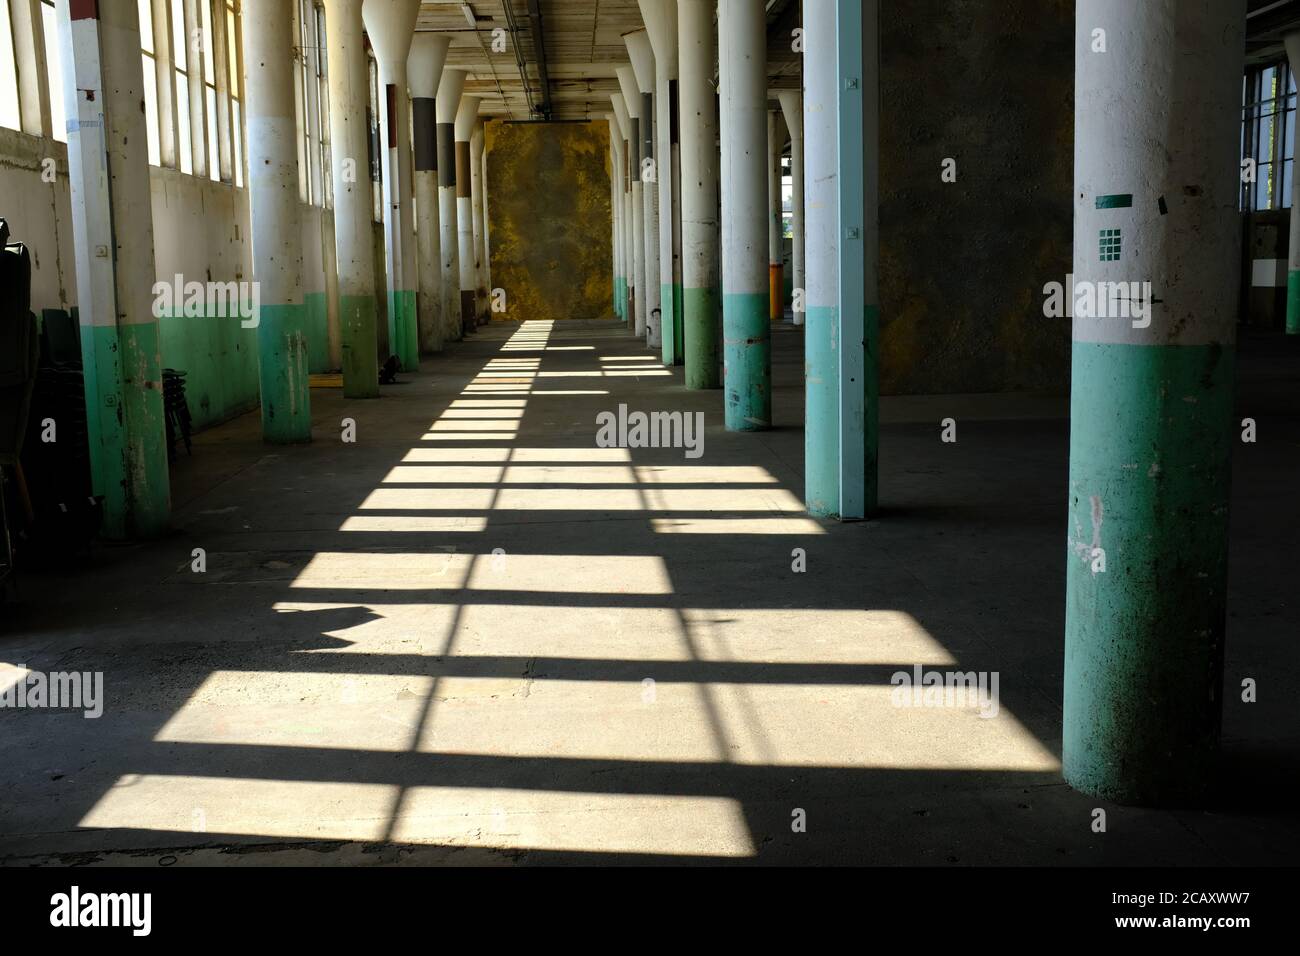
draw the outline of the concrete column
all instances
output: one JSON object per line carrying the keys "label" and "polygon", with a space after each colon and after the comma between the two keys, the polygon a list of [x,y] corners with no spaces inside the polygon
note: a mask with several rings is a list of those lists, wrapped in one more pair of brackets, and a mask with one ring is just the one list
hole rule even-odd
{"label": "concrete column", "polygon": [[[1285,329],[1287,335],[1300,335],[1300,177],[1293,174],[1290,219],[1290,233],[1287,296],[1287,307]],[[1293,71],[1300,70],[1300,32],[1286,34],[1284,39],[1287,57]]]}
{"label": "concrete column", "polygon": [[719,273],[717,105],[715,92],[710,81],[714,68],[715,30],[713,19],[714,4],[708,0],[678,0],[678,24],[681,180],[682,284],[685,366],[685,382],[688,388],[717,388],[721,384],[719,346]]}
{"label": "concrete column", "polygon": [[456,185],[460,305],[460,318],[463,334],[471,333],[476,327],[475,292],[477,283],[473,223],[471,139],[476,122],[480,98],[476,96],[462,96],[455,121]]}
{"label": "concrete column", "polygon": [[[1074,299],[1062,767],[1066,781],[1081,791],[1125,803],[1175,805],[1200,798],[1208,785],[1218,743],[1222,695],[1230,458],[1235,436],[1232,389],[1239,276],[1239,148],[1245,17],[1244,0],[1079,0],[1076,14]],[[1116,298],[1138,314],[1102,319],[1078,294],[1101,283],[1123,283]],[[1092,52],[1096,29],[1106,30],[1107,53]]]}
{"label": "concrete column", "polygon": [[154,307],[154,250],[145,116],[140,107],[144,91],[137,4],[77,4],[59,19],[65,110],[69,122],[67,148],[90,458],[94,493],[104,496],[103,534],[117,539],[158,535],[168,528],[170,499],[158,324]]}
{"label": "concrete column", "polygon": [[445,341],[459,341],[463,336],[460,299],[460,264],[458,227],[455,119],[461,100],[466,74],[462,69],[444,67],[436,98],[437,132],[437,166],[438,170],[441,267]]}
{"label": "concrete column", "polygon": [[624,103],[629,119],[628,147],[629,151],[631,218],[631,253],[634,296],[634,333],[640,338],[645,339],[648,317],[648,299],[646,291],[646,280],[644,182],[645,170],[643,152],[644,141],[641,131],[641,97],[632,66],[619,66],[617,72]]}
{"label": "concrete column", "polygon": [[631,239],[633,223],[631,186],[636,173],[631,146],[631,122],[622,93],[611,94],[611,101],[622,137],[619,148],[622,160],[621,179],[620,217],[624,286],[623,318],[633,329],[635,324],[635,272]]}
{"label": "concrete column", "polygon": [[418,370],[419,358],[417,303],[418,277],[414,220],[407,64],[420,0],[364,0],[363,10],[367,32],[376,57],[379,84],[387,291],[388,346],[406,372]]}
{"label": "concrete column", "polygon": [[490,212],[489,155],[486,145],[486,133],[487,125],[485,120],[483,127],[483,147],[480,165],[481,201],[482,215],[482,229],[480,241],[481,247],[480,280],[487,297],[485,304],[485,320],[491,320],[491,295],[493,288],[491,274],[491,235]]}
{"label": "concrete column", "polygon": [[879,41],[879,0],[838,0],[806,6],[804,29],[805,139],[807,228],[807,327],[805,337],[805,503],[811,515],[860,519],[875,510],[877,498],[878,211]]}
{"label": "concrete column", "polygon": [[257,328],[259,380],[263,439],[274,444],[311,441],[311,425],[306,308],[303,295],[303,260],[299,213],[298,150],[294,78],[293,0],[268,0],[248,7],[242,15],[248,139],[248,182],[254,278],[258,285],[260,309]]}
{"label": "concrete column", "polygon": [[436,112],[436,95],[451,37],[421,31],[415,35],[408,61],[408,87],[412,100],[412,110],[419,284],[418,311],[419,340],[421,352],[440,352],[444,346],[445,322],[443,315],[444,299],[441,272],[441,244],[438,187]]}
{"label": "concrete column", "polygon": [[643,220],[643,269],[646,309],[646,344],[653,349],[661,349],[661,279],[659,261],[659,164],[655,146],[655,116],[654,93],[656,82],[656,65],[647,31],[638,31],[624,37],[640,96],[640,145],[642,164],[639,179],[641,183]]}
{"label": "concrete column", "polygon": [[796,298],[793,320],[795,325],[802,325],[804,321],[803,303],[798,300],[806,282],[805,271],[804,179],[803,103],[802,92],[793,90],[781,90],[777,95],[781,105],[783,117],[790,136],[791,148],[792,208],[791,226],[792,232],[792,285]]}
{"label": "concrete column", "polygon": [[804,12],[805,169],[807,266],[806,283],[807,328],[805,339],[805,502],[810,514],[821,517],[837,516],[839,499],[839,396],[838,365],[834,346],[838,323],[839,261],[837,116],[838,104],[836,2],[807,3]]}
{"label": "concrete column", "polygon": [[607,117],[609,124],[611,162],[610,176],[611,184],[611,203],[614,313],[620,320],[624,320],[624,301],[625,301],[623,256],[621,238],[622,229],[621,216],[622,212],[623,174],[622,136],[616,115],[611,112]]}
{"label": "concrete column", "polygon": [[768,243],[769,220],[768,171],[770,164],[767,129],[766,25],[764,0],[719,0],[719,78],[721,98],[722,271],[723,295],[725,420],[728,431],[749,431],[769,428],[771,420],[771,384]]}
{"label": "concrete column", "polygon": [[488,294],[486,279],[484,212],[482,171],[484,158],[485,134],[481,119],[474,128],[470,142],[471,185],[473,241],[475,268],[474,272],[475,286],[475,321],[479,326],[487,321],[487,302]]}
{"label": "concrete column", "polygon": [[767,115],[768,159],[769,236],[768,240],[770,321],[780,322],[784,315],[783,261],[783,215],[781,190],[782,182],[782,158],[784,138],[779,110],[769,110]]}
{"label": "concrete column", "polygon": [[345,398],[378,397],[378,349],[372,226],[373,196],[368,167],[368,137],[365,118],[369,97],[368,65],[364,44],[361,0],[325,0],[334,210],[335,243],[338,275],[342,365]]}
{"label": "concrete column", "polygon": [[662,356],[665,365],[679,364],[681,360],[680,310],[681,292],[675,273],[679,266],[679,247],[674,243],[676,217],[674,207],[677,192],[676,175],[678,160],[672,142],[672,98],[677,76],[677,19],[676,0],[640,0],[640,7],[650,40],[655,66],[654,128],[658,199],[658,242],[660,329]]}

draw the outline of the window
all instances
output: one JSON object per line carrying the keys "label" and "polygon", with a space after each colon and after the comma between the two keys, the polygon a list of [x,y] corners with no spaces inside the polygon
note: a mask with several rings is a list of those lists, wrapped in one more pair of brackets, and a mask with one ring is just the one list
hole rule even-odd
{"label": "window", "polygon": [[42,0],[41,10],[46,60],[48,89],[50,105],[51,135],[55,140],[67,143],[66,107],[63,95],[63,79],[61,58],[62,48],[57,23],[57,14],[52,0]]}
{"label": "window", "polygon": [[368,124],[370,175],[372,183],[373,213],[373,221],[379,223],[383,221],[384,201],[382,191],[382,152],[383,148],[380,127],[381,104],[385,101],[380,98],[377,64],[374,58],[370,57],[368,62],[370,95],[367,118]]}
{"label": "window", "polygon": [[153,165],[161,165],[159,128],[159,116],[151,7],[150,0],[138,0],[139,18],[142,48],[142,62],[149,162]]}
{"label": "window", "polygon": [[8,3],[0,2],[0,126],[21,130],[21,119],[17,86],[18,82],[15,55]]}
{"label": "window", "polygon": [[[176,167],[183,173],[196,174],[242,186],[244,181],[241,52],[239,8],[237,0],[137,0],[140,21],[145,107],[148,130],[149,161],[154,165],[162,165],[163,130],[173,128],[174,136],[167,139],[168,148],[174,141]],[[157,62],[161,47],[170,58],[170,104],[160,103]],[[162,44],[154,34],[155,16],[158,22],[167,24]],[[164,107],[172,111],[170,119],[162,115]]]}
{"label": "window", "polygon": [[296,0],[295,15],[298,47],[295,77],[295,95],[298,129],[299,188],[301,202],[319,206],[326,205],[328,169],[328,94],[324,64],[326,40],[323,11],[313,0]]}
{"label": "window", "polygon": [[1295,79],[1289,64],[1282,62],[1253,68],[1246,74],[1243,84],[1243,118],[1241,144],[1243,164],[1250,159],[1255,165],[1253,182],[1243,181],[1240,206],[1243,211],[1290,208],[1294,158],[1296,91]]}

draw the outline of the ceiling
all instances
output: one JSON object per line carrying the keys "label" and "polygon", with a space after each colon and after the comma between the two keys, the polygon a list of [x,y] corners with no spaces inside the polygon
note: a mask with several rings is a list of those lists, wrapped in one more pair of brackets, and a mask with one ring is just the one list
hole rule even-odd
{"label": "ceiling", "polygon": [[[452,38],[447,64],[470,69],[464,92],[481,97],[480,114],[519,120],[544,118],[549,104],[549,118],[559,120],[600,119],[609,111],[610,94],[619,91],[615,68],[629,62],[623,36],[644,27],[636,0],[423,0],[416,30],[448,33]],[[799,0],[768,0],[769,69],[774,87],[798,87],[799,55],[792,51],[791,32],[798,24]],[[543,54],[547,83],[543,84]]]}

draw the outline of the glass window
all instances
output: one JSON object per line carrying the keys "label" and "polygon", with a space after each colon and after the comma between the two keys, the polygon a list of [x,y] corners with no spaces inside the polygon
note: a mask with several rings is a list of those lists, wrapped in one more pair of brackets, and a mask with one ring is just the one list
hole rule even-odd
{"label": "glass window", "polygon": [[46,54],[47,76],[50,105],[51,127],[51,135],[55,140],[67,143],[66,119],[66,107],[63,94],[63,79],[61,59],[62,49],[57,23],[57,15],[52,0],[42,0],[42,21]]}
{"label": "glass window", "polygon": [[17,71],[8,3],[0,2],[0,125],[13,129],[21,129],[20,114],[17,86]]}

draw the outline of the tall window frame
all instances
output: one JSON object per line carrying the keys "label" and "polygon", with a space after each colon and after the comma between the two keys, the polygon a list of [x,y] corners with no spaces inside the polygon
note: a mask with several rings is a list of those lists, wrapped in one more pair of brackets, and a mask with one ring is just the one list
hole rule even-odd
{"label": "tall window frame", "polygon": [[1290,208],[1294,172],[1297,92],[1295,76],[1288,61],[1281,60],[1250,67],[1243,78],[1241,151],[1243,169],[1248,168],[1247,159],[1254,162],[1254,181],[1243,175],[1241,184],[1240,207],[1242,211],[1252,212]]}

